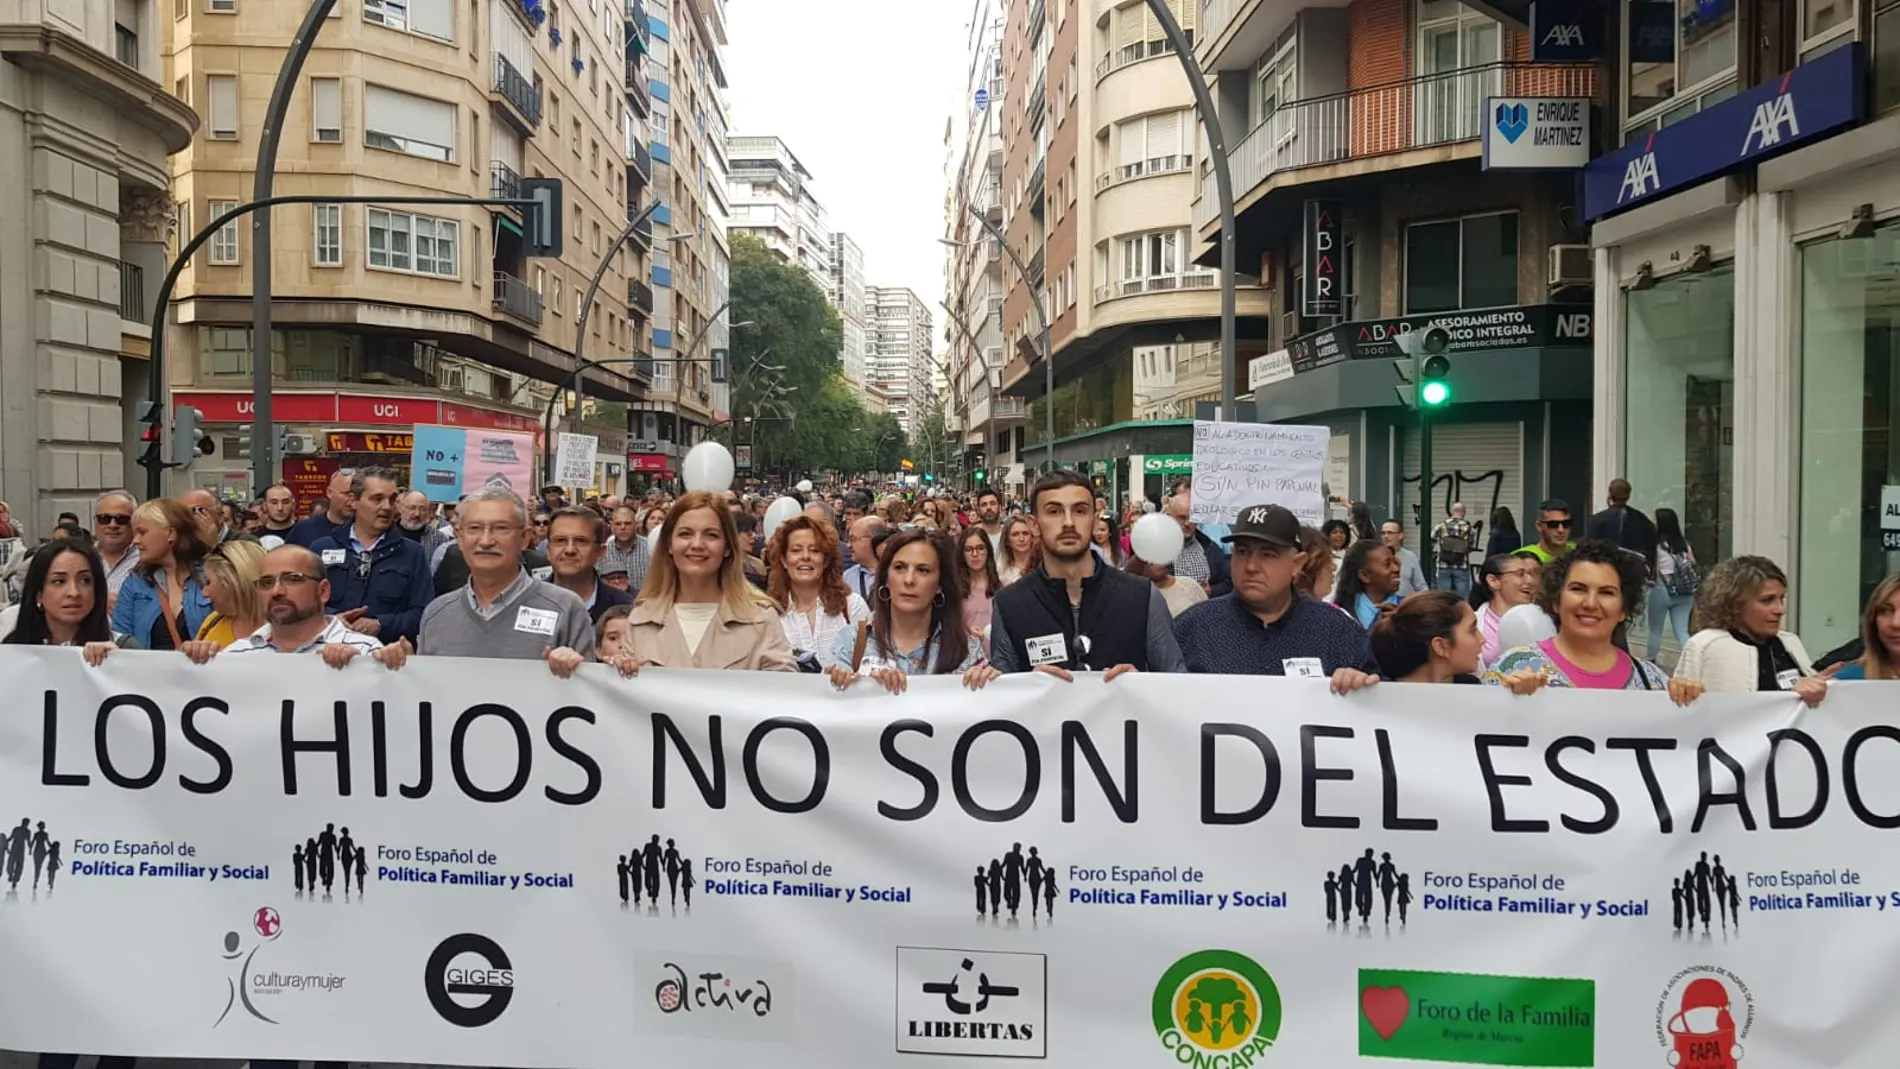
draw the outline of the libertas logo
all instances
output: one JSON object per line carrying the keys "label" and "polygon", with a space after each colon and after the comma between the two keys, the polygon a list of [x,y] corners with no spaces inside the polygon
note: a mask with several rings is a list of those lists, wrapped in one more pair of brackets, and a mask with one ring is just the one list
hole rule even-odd
{"label": "libertas logo", "polygon": [[897,949],[897,1050],[904,1053],[1031,1058],[1046,1057],[1046,956],[1038,954],[902,947]]}
{"label": "libertas logo", "polygon": [[1152,1020],[1160,1042],[1174,1063],[1194,1069],[1244,1069],[1259,1062],[1278,1037],[1282,1021],[1282,1003],[1273,979],[1261,966],[1241,954],[1224,950],[1204,950],[1184,957],[1172,965],[1157,982],[1152,998]]}

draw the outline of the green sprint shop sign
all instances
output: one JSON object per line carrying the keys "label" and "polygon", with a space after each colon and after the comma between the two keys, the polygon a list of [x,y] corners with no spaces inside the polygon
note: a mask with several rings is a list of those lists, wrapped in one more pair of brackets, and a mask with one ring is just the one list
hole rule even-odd
{"label": "green sprint shop sign", "polygon": [[1173,455],[1148,455],[1143,458],[1143,470],[1145,474],[1173,475],[1177,474],[1184,475],[1191,474],[1193,458],[1191,454],[1175,454]]}
{"label": "green sprint shop sign", "polygon": [[1152,1020],[1161,1044],[1178,1064],[1196,1069],[1245,1069],[1256,1064],[1278,1038],[1282,1020],[1282,1003],[1276,986],[1267,971],[1245,956],[1226,950],[1204,950],[1181,958],[1162,975],[1152,995]]}

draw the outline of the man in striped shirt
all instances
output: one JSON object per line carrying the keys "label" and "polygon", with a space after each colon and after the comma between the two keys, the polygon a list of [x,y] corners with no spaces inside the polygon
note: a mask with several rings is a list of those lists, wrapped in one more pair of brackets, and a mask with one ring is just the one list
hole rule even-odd
{"label": "man in striped shirt", "polygon": [[638,593],[643,587],[650,559],[650,548],[647,538],[637,531],[637,512],[630,507],[620,506],[610,514],[612,536],[605,542],[605,551],[596,569],[603,576],[613,572],[623,572],[626,576],[626,589]]}
{"label": "man in striped shirt", "polygon": [[222,652],[227,655],[249,652],[318,653],[331,667],[343,668],[359,654],[368,654],[381,662],[385,645],[376,637],[354,631],[338,617],[323,613],[331,591],[318,553],[303,546],[286,544],[267,553],[257,582],[265,601],[267,622],[255,632],[236,641]]}

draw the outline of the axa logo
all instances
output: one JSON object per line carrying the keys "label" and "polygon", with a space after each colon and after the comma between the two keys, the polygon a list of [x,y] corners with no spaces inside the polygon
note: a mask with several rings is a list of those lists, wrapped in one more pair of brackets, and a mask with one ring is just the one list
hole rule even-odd
{"label": "axa logo", "polygon": [[1551,26],[1540,43],[1543,46],[1556,47],[1580,48],[1585,46],[1584,34],[1579,24],[1559,24]]}
{"label": "axa logo", "polygon": [[1651,133],[1648,138],[1642,153],[1627,163],[1617,198],[1617,204],[1623,204],[1653,194],[1659,190],[1661,185],[1659,171],[1653,150],[1655,134]]}
{"label": "axa logo", "polygon": [[1740,153],[1743,157],[1780,145],[1785,138],[1799,137],[1800,131],[1794,100],[1788,91],[1793,71],[1784,74],[1777,96],[1756,106]]}

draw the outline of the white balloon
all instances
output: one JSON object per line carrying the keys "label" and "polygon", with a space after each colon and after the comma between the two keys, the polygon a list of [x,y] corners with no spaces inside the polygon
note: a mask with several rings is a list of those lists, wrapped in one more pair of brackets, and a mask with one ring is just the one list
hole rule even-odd
{"label": "white balloon", "polygon": [[796,499],[789,497],[778,497],[767,509],[762,521],[763,537],[767,540],[771,539],[777,527],[781,524],[801,514],[802,509]]}
{"label": "white balloon", "polygon": [[1130,532],[1130,542],[1133,552],[1144,562],[1163,565],[1170,564],[1178,557],[1184,545],[1184,536],[1178,522],[1172,517],[1159,513],[1149,513],[1136,521]]}
{"label": "white balloon", "polygon": [[730,489],[736,470],[735,461],[730,451],[721,443],[706,440],[691,448],[682,464],[682,475],[687,491],[704,491],[716,493]]}
{"label": "white balloon", "polygon": [[812,481],[808,479],[800,480],[796,485],[796,489],[802,493],[811,493],[814,487]]}

